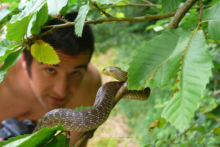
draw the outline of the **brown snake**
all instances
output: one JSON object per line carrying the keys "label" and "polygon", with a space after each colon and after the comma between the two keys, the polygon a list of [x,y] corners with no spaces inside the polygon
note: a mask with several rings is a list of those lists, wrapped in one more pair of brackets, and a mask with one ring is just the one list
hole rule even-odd
{"label": "brown snake", "polygon": [[108,117],[112,108],[113,108],[113,103],[121,99],[122,98],[133,99],[144,100],[148,98],[150,94],[150,88],[146,88],[143,90],[139,91],[131,90],[127,90],[126,82],[127,78],[127,73],[118,68],[114,67],[109,67],[104,69],[104,73],[108,75],[110,75],[119,80],[120,81],[110,82],[105,84],[100,87],[97,93],[94,105],[90,108],[86,110],[76,110],[64,108],[55,109],[50,111],[44,115],[44,116],[39,122],[35,130],[36,131],[44,127],[53,127],[59,124],[63,126],[65,131],[76,132],[83,132],[91,130],[96,128],[104,122]]}

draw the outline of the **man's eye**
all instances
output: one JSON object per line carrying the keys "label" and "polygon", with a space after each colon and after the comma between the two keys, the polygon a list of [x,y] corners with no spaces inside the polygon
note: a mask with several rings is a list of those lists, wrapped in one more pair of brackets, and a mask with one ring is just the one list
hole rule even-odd
{"label": "man's eye", "polygon": [[56,71],[52,68],[48,68],[46,69],[47,73],[52,74],[56,73],[54,72]]}
{"label": "man's eye", "polygon": [[83,74],[79,71],[75,71],[70,74],[73,76],[77,76],[77,77],[82,75]]}

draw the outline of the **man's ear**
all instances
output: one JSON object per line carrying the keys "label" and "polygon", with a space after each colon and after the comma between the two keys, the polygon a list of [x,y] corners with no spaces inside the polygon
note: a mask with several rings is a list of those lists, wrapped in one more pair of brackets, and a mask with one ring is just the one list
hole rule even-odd
{"label": "man's ear", "polygon": [[20,59],[22,67],[22,68],[26,68],[26,58],[24,54],[24,52],[22,52],[21,59]]}

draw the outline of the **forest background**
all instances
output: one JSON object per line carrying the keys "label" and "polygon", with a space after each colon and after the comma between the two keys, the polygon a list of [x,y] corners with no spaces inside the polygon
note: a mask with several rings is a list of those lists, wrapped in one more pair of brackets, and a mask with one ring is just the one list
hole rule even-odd
{"label": "forest background", "polygon": [[[108,63],[100,65],[99,70],[103,67],[111,65],[115,65],[120,67],[128,72],[128,83],[129,89],[142,89],[149,86],[152,90],[150,98],[145,102],[121,100],[115,109],[127,117],[126,122],[133,130],[132,136],[140,146],[167,146],[171,145],[192,146],[220,146],[220,87],[219,83],[220,75],[220,26],[220,2],[217,0],[103,0],[71,0],[67,1],[55,0],[56,4],[50,0],[39,0],[25,1],[1,0],[0,21],[1,32],[0,53],[0,63],[4,63],[0,70],[0,80],[2,81],[9,68],[14,64],[20,55],[23,48],[29,41],[38,38],[40,28],[50,19],[54,17],[59,17],[60,13],[64,15],[68,12],[75,10],[79,11],[76,21],[70,25],[75,25],[75,33],[79,36],[81,35],[82,27],[84,23],[92,24],[96,40],[96,52],[93,61],[99,65],[98,57],[104,54]],[[41,135],[44,130],[37,135],[45,138],[41,140],[35,140],[36,144],[42,143],[51,145],[46,138],[51,139],[57,128],[50,130],[46,137]],[[106,145],[117,146],[118,142],[117,138],[109,138],[100,143]],[[41,60],[42,55],[32,53],[35,58],[45,63],[56,63],[55,55],[52,59]],[[21,146],[33,140],[33,136],[24,136],[23,141],[19,141]],[[58,144],[66,139],[62,137],[57,137],[53,143]],[[3,143],[5,145],[14,143],[20,138],[16,138]],[[45,55],[52,53],[49,51],[45,51]],[[25,140],[24,137],[29,137],[29,140]],[[4,27],[7,26],[6,33]]]}

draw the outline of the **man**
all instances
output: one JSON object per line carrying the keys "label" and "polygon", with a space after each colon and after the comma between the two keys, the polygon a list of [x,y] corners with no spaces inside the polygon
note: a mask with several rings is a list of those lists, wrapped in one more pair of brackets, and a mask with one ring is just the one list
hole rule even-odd
{"label": "man", "polygon": [[[40,63],[30,55],[29,51],[25,50],[16,65],[11,68],[3,82],[0,85],[0,122],[9,118],[14,117],[20,120],[24,120],[27,119],[35,121],[39,119],[47,112],[53,109],[62,107],[71,108],[75,108],[81,106],[92,106],[94,102],[96,93],[98,89],[101,85],[101,81],[99,73],[93,65],[89,63],[94,49],[94,40],[92,31],[89,25],[84,25],[83,34],[81,38],[76,36],[73,31],[75,27],[67,27],[57,30],[53,33],[42,37],[41,40],[42,40],[50,44],[56,50],[61,62],[56,65],[48,65]],[[48,25],[60,24],[64,22],[58,19],[53,19]],[[70,14],[65,17],[69,21],[73,21],[75,18],[75,14]],[[79,135],[79,133],[72,133],[71,142],[73,143]]]}

